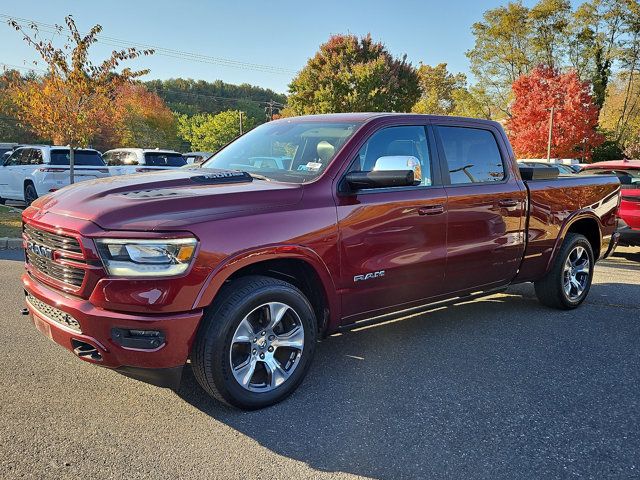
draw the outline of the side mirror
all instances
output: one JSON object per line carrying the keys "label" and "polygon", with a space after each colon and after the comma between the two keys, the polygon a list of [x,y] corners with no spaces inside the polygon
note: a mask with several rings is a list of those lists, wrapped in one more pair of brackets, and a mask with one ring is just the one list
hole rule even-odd
{"label": "side mirror", "polygon": [[411,170],[414,174],[414,183],[419,185],[422,180],[422,174],[420,161],[414,156],[399,156],[384,156],[378,158],[374,166],[373,171],[392,171]]}
{"label": "side mirror", "polygon": [[365,172],[359,171],[348,173],[345,178],[346,182],[351,190],[357,190],[371,188],[384,188],[404,186],[411,186],[415,185],[415,179],[413,170],[388,170],[376,171]]}

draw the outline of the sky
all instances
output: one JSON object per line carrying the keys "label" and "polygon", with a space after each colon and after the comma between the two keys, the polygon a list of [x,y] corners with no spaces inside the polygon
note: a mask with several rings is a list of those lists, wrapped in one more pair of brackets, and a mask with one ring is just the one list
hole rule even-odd
{"label": "sky", "polygon": [[[102,24],[104,40],[91,48],[96,60],[103,58],[118,44],[129,46],[135,43],[159,47],[158,54],[133,61],[129,65],[133,68],[150,68],[150,74],[143,79],[191,78],[212,81],[219,79],[231,83],[247,83],[285,93],[292,77],[332,34],[349,33],[360,35],[371,33],[373,38],[383,42],[394,55],[406,54],[416,67],[420,62],[432,65],[446,62],[450,71],[471,74],[465,52],[473,47],[472,23],[481,20],[484,11],[505,4],[506,0],[348,0],[280,0],[206,1],[128,0],[92,1],[31,0],[5,1],[0,4],[0,14],[47,24],[63,24],[65,15],[72,14],[81,32],[86,32],[95,24]],[[21,35],[7,25],[5,17],[0,17],[0,63],[27,68],[38,58],[34,50],[23,41]],[[44,30],[43,36],[62,45],[64,38]],[[528,7],[535,4],[535,0],[523,0]]]}

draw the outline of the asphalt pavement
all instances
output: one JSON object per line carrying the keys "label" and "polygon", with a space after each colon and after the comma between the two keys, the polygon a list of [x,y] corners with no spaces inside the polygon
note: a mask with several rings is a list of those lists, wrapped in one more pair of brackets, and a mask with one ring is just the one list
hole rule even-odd
{"label": "asphalt pavement", "polygon": [[625,249],[597,266],[594,285],[586,303],[575,311],[561,312],[538,305],[531,285],[517,286],[500,295],[437,310],[406,319],[330,337],[320,344],[311,371],[296,393],[279,405],[258,412],[243,412],[221,406],[204,394],[188,371],[179,392],[157,388],[83,362],[45,338],[18,312],[22,307],[20,252],[0,252],[0,282],[3,298],[0,304],[0,478],[58,479],[63,478],[239,478],[267,480],[301,478],[490,478],[640,478],[640,249]]}

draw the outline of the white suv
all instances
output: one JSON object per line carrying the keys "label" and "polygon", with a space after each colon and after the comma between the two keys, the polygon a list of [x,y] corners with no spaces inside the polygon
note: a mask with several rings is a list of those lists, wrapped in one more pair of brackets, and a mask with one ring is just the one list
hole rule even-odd
{"label": "white suv", "polygon": [[103,158],[109,169],[111,175],[121,175],[177,168],[184,166],[187,162],[185,158],[178,152],[167,150],[132,148],[119,148],[110,150],[104,153]]}
{"label": "white suv", "polygon": [[[28,205],[40,196],[60,189],[70,183],[69,148],[56,146],[24,146],[15,149],[0,167],[0,203],[7,199],[23,201]],[[91,149],[74,149],[74,182],[110,176],[109,172],[98,151]]]}

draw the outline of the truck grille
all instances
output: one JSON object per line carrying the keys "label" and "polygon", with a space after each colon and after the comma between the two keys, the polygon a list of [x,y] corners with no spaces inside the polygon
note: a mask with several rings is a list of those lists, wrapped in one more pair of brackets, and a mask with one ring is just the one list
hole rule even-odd
{"label": "truck grille", "polygon": [[24,232],[28,238],[34,242],[48,247],[54,249],[78,254],[82,252],[79,242],[75,238],[57,234],[55,234],[42,230],[37,229],[25,223],[24,228]]}
{"label": "truck grille", "polygon": [[31,295],[27,293],[26,300],[38,313],[55,322],[65,326],[81,334],[81,330],[79,322],[73,317],[67,313],[62,311],[43,302]]}
{"label": "truck grille", "polygon": [[59,262],[57,258],[68,256],[71,261],[75,263],[84,264],[84,260],[78,258],[83,252],[77,239],[72,237],[53,233],[38,229],[30,225],[25,224],[23,228],[24,237],[27,241],[26,260],[36,271],[52,279],[75,288],[76,289],[82,286],[86,271],[80,266],[78,267]]}

